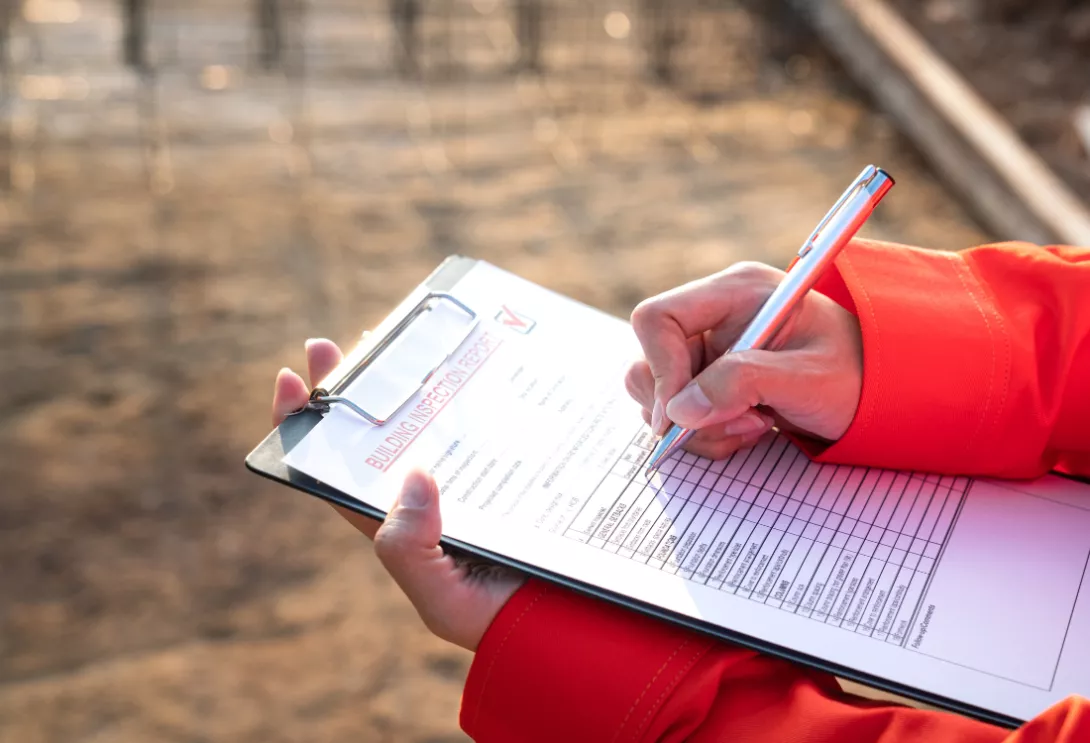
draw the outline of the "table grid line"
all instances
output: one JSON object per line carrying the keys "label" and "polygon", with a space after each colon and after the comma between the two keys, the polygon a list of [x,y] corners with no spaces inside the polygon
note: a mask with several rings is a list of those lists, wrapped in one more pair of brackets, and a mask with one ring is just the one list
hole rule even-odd
{"label": "table grid line", "polygon": [[[746,483],[746,487],[752,486],[752,479],[759,471],[765,460],[773,448],[771,446],[761,454],[761,459],[750,476],[750,478]],[[740,469],[745,467],[745,463],[748,462],[749,458],[756,449],[756,448],[751,449]],[[716,482],[717,484],[722,479],[723,475],[721,472],[720,475]]]}
{"label": "table grid line", "polygon": [[[620,489],[577,536],[587,544],[684,579],[885,642],[903,645],[954,522],[945,513],[957,514],[969,479],[814,463],[784,438],[777,437],[715,462],[686,453],[660,470],[665,480],[659,485],[640,477],[651,450],[645,445],[649,430],[635,434],[598,486],[616,477]],[[903,637],[897,634],[898,618],[908,615]],[[590,499],[586,500],[568,525],[576,523]],[[913,584],[925,580],[916,596]],[[623,463],[630,476],[616,472]]]}
{"label": "table grid line", "polygon": [[[838,621],[837,627],[844,628],[844,620],[850,610],[850,604],[855,602],[857,594],[849,588],[850,592],[846,601],[844,615]],[[875,515],[875,519],[880,514],[889,496],[892,491],[892,487],[886,489],[882,497],[882,502],[878,509],[878,511]],[[874,562],[873,552],[866,557],[868,558],[859,580],[862,580],[866,575],[870,568],[870,564]],[[851,573],[859,559],[860,554],[862,554],[862,549],[856,550],[856,554],[853,560],[852,566],[849,568],[848,577],[850,577]],[[873,496],[874,490],[867,496],[868,506],[870,498]],[[878,480],[875,484],[876,489],[883,475],[879,475]],[[865,505],[863,511],[865,512],[866,507]],[[865,611],[866,607],[864,605],[863,610]],[[825,623],[829,623],[828,618]],[[884,560],[880,560],[880,562],[885,562]],[[872,528],[877,525],[875,523]],[[852,624],[857,624],[853,622]]]}

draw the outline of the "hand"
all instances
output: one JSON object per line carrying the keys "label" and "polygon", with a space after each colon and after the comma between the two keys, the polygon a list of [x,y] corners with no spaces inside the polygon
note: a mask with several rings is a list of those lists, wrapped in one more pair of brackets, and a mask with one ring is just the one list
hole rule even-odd
{"label": "hand", "polygon": [[740,263],[718,274],[685,285],[639,304],[632,314],[632,324],[646,357],[632,366],[625,381],[630,394],[645,407],[644,417],[658,436],[665,432],[671,422],[696,431],[685,448],[697,454],[717,459],[753,444],[773,426],[832,442],[844,435],[856,414],[862,387],[862,342],[858,319],[832,300],[814,291],[808,293],[766,349],[725,354],[784,276],[782,271],[757,263]]}
{"label": "hand", "polygon": [[[523,579],[514,572],[497,566],[484,566],[457,561],[440,548],[441,524],[438,486],[429,474],[417,471],[409,474],[395,503],[384,521],[380,523],[348,509],[335,506],[336,510],[366,536],[374,540],[376,555],[412,603],[426,626],[439,637],[474,652],[499,610],[521,585]],[[282,369],[276,379],[273,401],[273,422],[276,426],[288,414],[304,406],[309,398],[309,389],[300,376],[288,369]],[[324,377],[342,360],[341,350],[329,340],[310,340],[306,345],[308,375],[313,384]]]}

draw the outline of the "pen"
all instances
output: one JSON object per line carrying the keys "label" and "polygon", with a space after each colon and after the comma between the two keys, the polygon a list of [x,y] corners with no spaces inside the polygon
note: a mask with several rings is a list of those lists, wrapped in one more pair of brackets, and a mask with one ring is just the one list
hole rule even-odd
{"label": "pen", "polygon": [[[892,177],[886,171],[869,164],[841,196],[803,244],[783,280],[762,306],[737,341],[733,344],[728,353],[764,347],[781,327],[797,305],[840,251],[855,234],[894,184]],[[653,474],[665,460],[684,445],[695,431],[672,424],[658,442],[650,458],[646,471],[647,476]]]}

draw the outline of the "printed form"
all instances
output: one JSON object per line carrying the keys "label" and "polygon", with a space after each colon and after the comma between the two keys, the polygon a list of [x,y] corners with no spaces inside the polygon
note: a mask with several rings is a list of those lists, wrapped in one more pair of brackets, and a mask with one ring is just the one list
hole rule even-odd
{"label": "printed form", "polygon": [[[439,483],[445,535],[513,559],[841,666],[1014,718],[1027,719],[1072,693],[1090,697],[1090,486],[1052,476],[1032,483],[1006,483],[813,463],[787,439],[772,432],[755,446],[717,462],[682,453],[649,479],[644,473],[654,440],[624,388],[624,373],[641,351],[628,324],[483,263],[476,264],[451,293],[479,314],[476,326],[454,307],[441,304],[421,318],[343,394],[372,411],[395,414],[379,428],[337,405],[285,459],[286,464],[384,511],[389,509],[409,468],[428,469]],[[412,392],[452,346],[455,350],[418,391]]]}

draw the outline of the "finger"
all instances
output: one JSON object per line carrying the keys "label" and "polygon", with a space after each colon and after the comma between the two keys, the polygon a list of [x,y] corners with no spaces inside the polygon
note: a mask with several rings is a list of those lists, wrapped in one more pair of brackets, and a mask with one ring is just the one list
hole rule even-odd
{"label": "finger", "polygon": [[[633,328],[642,346],[655,382],[655,398],[659,408],[676,395],[692,377],[687,339],[726,324],[732,327],[720,332],[734,332],[733,325],[745,325],[779,282],[783,274],[775,269],[757,264],[740,264],[719,274],[688,284],[642,303],[632,313]],[[654,416],[661,430],[665,428],[665,411],[658,409]]]}
{"label": "finger", "polygon": [[696,435],[684,446],[685,450],[697,455],[716,461],[724,459],[738,451],[749,448],[755,445],[767,431],[759,433],[742,435],[724,436],[714,440],[701,441]]}
{"label": "finger", "polygon": [[774,419],[755,410],[750,410],[735,418],[719,425],[720,430],[724,436],[741,436],[746,437],[763,434],[772,428],[775,424]]}
{"label": "finger", "polygon": [[[649,363],[643,358],[634,362],[630,367],[625,378],[626,388],[632,398],[649,410],[653,407],[655,383]],[[687,340],[690,357],[690,375],[696,375],[703,366],[704,358],[704,339],[702,335],[697,335]]]}
{"label": "finger", "polygon": [[337,345],[328,339],[308,339],[305,344],[309,380],[312,387],[317,386],[324,378],[330,374],[343,359],[343,354]]}
{"label": "finger", "polygon": [[[632,364],[625,378],[626,388],[630,396],[649,412],[644,418],[652,428],[657,428],[657,423],[652,413],[655,403],[655,383],[647,360],[640,359]],[[688,340],[691,363],[691,375],[697,374],[703,366],[705,351],[705,342],[703,336],[698,335]]]}
{"label": "finger", "polygon": [[631,365],[625,377],[625,386],[630,396],[643,407],[650,410],[654,402],[654,383],[649,364],[644,360],[638,360]]}
{"label": "finger", "polygon": [[375,535],[375,552],[387,570],[421,614],[426,617],[428,603],[441,602],[450,586],[452,574],[456,569],[454,562],[439,546],[441,534],[441,519],[438,488],[433,478],[423,472],[415,471],[407,477],[397,501]]}
{"label": "finger", "polygon": [[[343,358],[341,351],[333,342],[325,339],[308,339],[305,344],[309,379],[312,387],[317,385],[320,381],[333,371]],[[369,539],[374,539],[381,522],[341,506],[334,505],[335,510],[347,521]]]}
{"label": "finger", "polygon": [[684,450],[697,456],[704,457],[714,461],[718,461],[726,458],[742,447],[742,437],[721,438],[715,441],[702,442],[696,441],[695,437],[684,445]]}
{"label": "finger", "polygon": [[722,424],[718,424],[695,430],[684,448],[693,453],[715,452],[713,453],[730,452],[737,448],[739,441],[755,436],[759,438],[777,425],[773,417],[756,411],[750,411],[738,418]]}
{"label": "finger", "polygon": [[666,414],[678,424],[690,428],[701,428],[737,418],[751,409],[761,406],[777,409],[798,407],[802,398],[810,393],[807,382],[821,371],[812,367],[805,352],[749,350],[725,355],[713,362],[666,405]]}
{"label": "finger", "polygon": [[303,407],[309,399],[309,390],[299,375],[287,368],[282,368],[278,374],[275,382],[272,409],[272,420],[275,427],[289,414]]}

